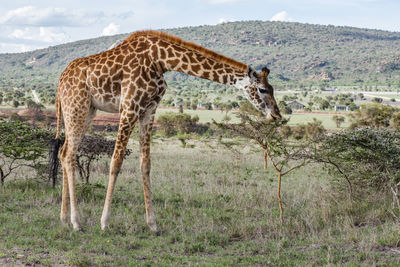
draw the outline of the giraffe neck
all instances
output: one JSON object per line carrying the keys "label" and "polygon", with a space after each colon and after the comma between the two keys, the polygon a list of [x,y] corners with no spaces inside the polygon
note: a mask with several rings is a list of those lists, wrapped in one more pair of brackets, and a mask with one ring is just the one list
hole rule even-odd
{"label": "giraffe neck", "polygon": [[[238,83],[243,82],[248,77],[247,70],[247,65],[229,58],[200,46],[163,33],[150,31],[145,38],[142,39],[143,45],[148,48],[150,60],[154,62],[158,70],[162,72],[175,71],[224,84],[237,86]],[[144,39],[147,39],[148,43],[145,45],[146,41]],[[139,43],[141,38],[139,37]]]}
{"label": "giraffe neck", "polygon": [[230,64],[203,54],[201,52],[190,50],[179,52],[183,50],[172,43],[165,51],[167,56],[165,59],[161,58],[159,60],[165,71],[175,71],[220,83],[228,85],[234,85],[247,77],[247,66],[243,64],[245,68],[239,68]]}

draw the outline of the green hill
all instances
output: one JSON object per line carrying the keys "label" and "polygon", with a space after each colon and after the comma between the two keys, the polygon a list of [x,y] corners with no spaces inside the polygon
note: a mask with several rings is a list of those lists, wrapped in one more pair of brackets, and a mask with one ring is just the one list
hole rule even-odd
{"label": "green hill", "polygon": [[[206,47],[251,65],[258,69],[266,64],[272,69],[272,79],[275,84],[291,84],[318,85],[322,84],[337,85],[389,85],[400,87],[400,33],[349,27],[326,26],[283,22],[246,21],[226,23],[213,26],[207,26],[187,27],[164,30],[167,32],[200,44]],[[9,54],[0,54],[0,88],[10,88],[15,87],[28,89],[55,89],[59,75],[69,62],[75,58],[85,56],[106,50],[115,43],[125,38],[127,34],[118,35],[74,42],[25,53]],[[181,74],[169,74],[166,79],[174,81],[174,86],[184,82]]]}

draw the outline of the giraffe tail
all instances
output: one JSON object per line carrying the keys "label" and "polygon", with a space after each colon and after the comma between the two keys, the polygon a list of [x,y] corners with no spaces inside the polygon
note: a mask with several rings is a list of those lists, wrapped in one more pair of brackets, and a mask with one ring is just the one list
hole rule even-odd
{"label": "giraffe tail", "polygon": [[49,180],[52,180],[52,185],[54,189],[57,179],[57,174],[60,162],[59,163],[58,154],[59,150],[63,142],[60,137],[61,129],[61,120],[62,112],[60,102],[58,95],[57,94],[56,103],[56,107],[57,127],[56,134],[55,138],[50,141],[49,158],[49,164],[48,162],[49,170]]}

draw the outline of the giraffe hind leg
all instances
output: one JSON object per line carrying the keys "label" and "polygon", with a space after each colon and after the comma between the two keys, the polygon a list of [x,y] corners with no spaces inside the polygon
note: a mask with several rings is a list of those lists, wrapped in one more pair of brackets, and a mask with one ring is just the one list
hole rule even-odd
{"label": "giraffe hind leg", "polygon": [[96,109],[88,105],[83,105],[84,109],[77,112],[64,113],[65,129],[65,142],[60,151],[59,157],[62,164],[63,172],[63,189],[61,213],[61,218],[62,222],[66,222],[68,203],[68,198],[70,203],[70,217],[74,230],[81,230],[80,218],[77,205],[75,185],[75,172],[76,156],[79,146],[86,131],[91,121],[95,115]]}
{"label": "giraffe hind leg", "polygon": [[[62,169],[63,173],[62,195],[62,200],[60,217],[61,221],[64,225],[68,224],[68,211],[70,198],[69,197],[69,192],[68,173],[66,168],[63,163],[63,165]],[[96,110],[92,105],[89,110],[88,115],[85,122],[83,129],[85,133],[87,129],[95,115],[96,111]],[[60,161],[62,157],[62,156],[67,154],[67,151],[65,151],[68,147],[68,140],[67,138],[63,146],[60,150]]]}
{"label": "giraffe hind leg", "polygon": [[60,217],[62,224],[67,225],[68,223],[68,210],[69,204],[68,206],[69,198],[68,181],[66,169],[63,166],[63,179],[62,196],[62,200]]}
{"label": "giraffe hind leg", "polygon": [[154,118],[155,111],[155,107],[154,110],[150,110],[146,111],[140,119],[139,129],[140,141],[140,145],[141,159],[140,163],[143,183],[144,196],[146,213],[146,221],[151,231],[159,234],[158,229],[155,218],[154,208],[153,208],[151,191],[150,178],[151,161],[150,156],[150,148],[151,134]]}

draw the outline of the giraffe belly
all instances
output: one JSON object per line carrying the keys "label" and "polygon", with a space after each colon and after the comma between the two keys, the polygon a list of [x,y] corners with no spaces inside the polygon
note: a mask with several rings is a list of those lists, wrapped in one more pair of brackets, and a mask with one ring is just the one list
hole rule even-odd
{"label": "giraffe belly", "polygon": [[93,97],[92,95],[92,105],[96,108],[102,111],[113,113],[119,113],[119,106],[120,100],[119,102],[119,97],[113,97],[109,98],[106,96],[99,96],[94,95]]}

